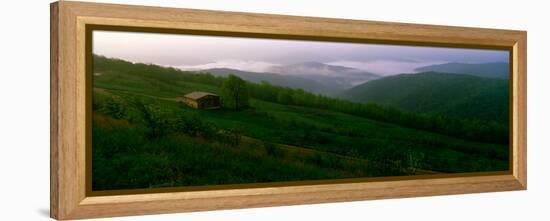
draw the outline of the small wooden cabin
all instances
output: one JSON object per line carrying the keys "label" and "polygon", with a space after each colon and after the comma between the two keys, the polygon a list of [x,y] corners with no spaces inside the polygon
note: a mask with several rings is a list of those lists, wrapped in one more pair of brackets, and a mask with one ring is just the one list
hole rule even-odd
{"label": "small wooden cabin", "polygon": [[181,101],[182,102],[187,105],[193,108],[198,109],[216,109],[221,107],[221,99],[218,95],[206,92],[196,91],[185,95]]}

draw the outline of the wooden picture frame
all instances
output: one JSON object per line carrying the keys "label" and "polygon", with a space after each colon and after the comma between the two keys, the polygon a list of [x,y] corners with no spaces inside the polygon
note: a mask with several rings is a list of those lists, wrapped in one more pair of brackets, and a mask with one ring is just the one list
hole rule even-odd
{"label": "wooden picture frame", "polygon": [[[51,153],[50,157],[51,167],[51,217],[58,219],[71,219],[165,213],[255,207],[394,198],[502,191],[521,190],[527,189],[526,137],[527,35],[525,31],[457,27],[353,20],[198,10],[60,1],[51,4]],[[87,110],[91,102],[88,98],[90,77],[86,75],[87,61],[86,52],[87,26],[98,25],[111,27],[124,26],[135,29],[177,33],[181,31],[210,34],[258,36],[259,37],[293,39],[315,39],[327,41],[361,42],[454,47],[499,48],[510,50],[511,75],[510,98],[511,105],[510,170],[505,173],[478,173],[455,176],[423,176],[406,179],[382,178],[348,182],[246,187],[227,189],[137,193],[103,196],[92,196],[87,189],[88,150],[86,146],[90,139]]]}

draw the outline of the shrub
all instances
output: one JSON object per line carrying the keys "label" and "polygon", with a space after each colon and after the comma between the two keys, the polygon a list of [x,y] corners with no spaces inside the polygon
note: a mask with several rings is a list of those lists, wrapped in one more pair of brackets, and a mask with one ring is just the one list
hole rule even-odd
{"label": "shrub", "polygon": [[268,155],[281,158],[285,157],[286,154],[285,151],[278,147],[277,144],[272,143],[264,141],[263,144],[263,146],[265,150]]}
{"label": "shrub", "polygon": [[141,113],[142,120],[146,129],[146,136],[151,139],[155,138],[159,138],[167,134],[169,126],[169,123],[166,117],[164,112],[163,112],[157,107],[151,105],[147,105],[140,101],[136,101],[134,105],[135,105],[136,109]]}
{"label": "shrub", "polygon": [[98,108],[100,112],[111,116],[116,119],[121,119],[125,117],[126,113],[126,109],[122,103],[120,101],[116,100],[112,97],[108,97],[103,104],[97,104],[96,102],[96,107]]}

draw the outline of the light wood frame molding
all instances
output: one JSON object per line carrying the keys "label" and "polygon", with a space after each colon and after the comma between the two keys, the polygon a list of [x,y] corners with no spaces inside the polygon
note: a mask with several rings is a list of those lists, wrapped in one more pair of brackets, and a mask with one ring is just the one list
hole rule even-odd
{"label": "light wood frame molding", "polygon": [[[184,9],[88,3],[60,1],[51,4],[51,153],[50,157],[51,183],[51,217],[58,219],[71,219],[180,212],[330,202],[455,194],[500,191],[523,190],[527,188],[526,138],[527,34],[523,31],[457,27],[306,17]],[[86,190],[86,144],[89,131],[86,127],[87,115],[86,83],[90,80],[86,77],[86,25],[123,26],[141,28],[156,28],[160,30],[184,30],[293,39],[311,39],[372,42],[456,47],[499,48],[509,49],[511,57],[511,137],[511,168],[507,173],[449,177],[427,177],[420,179],[382,179],[359,182],[229,189],[116,195],[112,196],[90,196]]]}

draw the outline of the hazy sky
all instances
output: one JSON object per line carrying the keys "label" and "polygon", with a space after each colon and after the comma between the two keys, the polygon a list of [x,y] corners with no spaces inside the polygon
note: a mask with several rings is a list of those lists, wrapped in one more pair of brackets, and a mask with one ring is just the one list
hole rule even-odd
{"label": "hazy sky", "polygon": [[271,66],[313,61],[356,68],[384,75],[413,72],[415,68],[428,65],[452,62],[473,63],[496,62],[508,62],[508,52],[495,50],[462,49],[412,46],[402,46],[350,43],[319,42],[311,41],[281,40],[249,38],[203,36],[103,31],[93,31],[93,53],[110,57],[114,57],[135,62],[152,63],[161,65],[178,67],[184,69],[202,69],[223,67],[251,71],[267,71]]}

